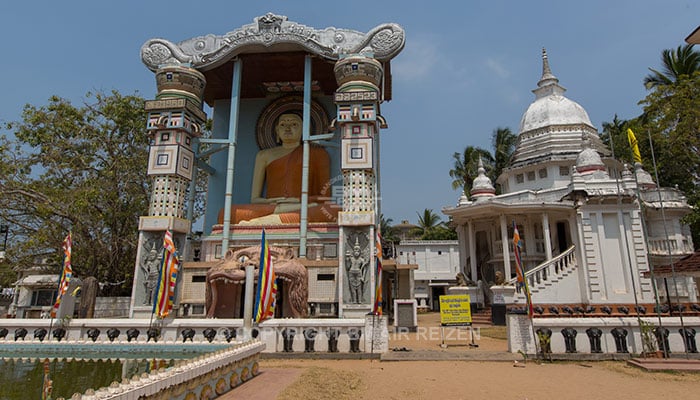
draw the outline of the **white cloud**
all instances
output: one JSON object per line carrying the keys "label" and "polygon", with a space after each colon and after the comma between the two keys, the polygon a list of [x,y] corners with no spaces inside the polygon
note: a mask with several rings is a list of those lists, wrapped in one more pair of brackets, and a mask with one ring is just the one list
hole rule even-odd
{"label": "white cloud", "polygon": [[501,78],[505,79],[510,77],[510,71],[500,62],[492,58],[486,58],[485,63],[486,67],[492,72],[499,76]]}
{"label": "white cloud", "polygon": [[428,77],[434,74],[434,69],[436,65],[436,61],[442,58],[439,54],[434,38],[422,37],[417,37],[407,41],[406,46],[397,58],[392,62],[392,74],[396,79],[409,81]]}

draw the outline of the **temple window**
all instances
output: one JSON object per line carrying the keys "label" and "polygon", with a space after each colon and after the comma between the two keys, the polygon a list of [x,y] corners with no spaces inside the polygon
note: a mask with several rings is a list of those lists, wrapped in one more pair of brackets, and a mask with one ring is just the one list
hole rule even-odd
{"label": "temple window", "polygon": [[527,173],[527,177],[528,181],[534,181],[535,179],[535,171],[530,171]]}
{"label": "temple window", "polygon": [[547,176],[547,169],[545,168],[543,168],[538,170],[538,174],[540,178],[546,178]]}
{"label": "temple window", "polygon": [[318,274],[317,277],[317,281],[334,281],[335,279],[335,274]]}
{"label": "temple window", "polygon": [[517,174],[516,177],[516,182],[519,183],[523,183],[524,181],[524,175],[522,174]]}
{"label": "temple window", "polygon": [[560,176],[568,176],[569,174],[569,168],[566,166],[560,166],[559,168],[559,172]]}
{"label": "temple window", "polygon": [[54,303],[56,294],[56,290],[50,289],[52,290],[36,290],[32,292],[32,296],[31,305],[34,306],[49,306]]}

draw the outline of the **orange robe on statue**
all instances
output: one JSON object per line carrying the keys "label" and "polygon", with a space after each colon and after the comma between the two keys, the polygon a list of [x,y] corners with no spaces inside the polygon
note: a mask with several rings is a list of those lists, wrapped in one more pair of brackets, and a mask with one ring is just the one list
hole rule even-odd
{"label": "orange robe on statue", "polygon": [[[308,208],[308,222],[336,222],[339,207],[331,202],[332,190],[330,179],[330,157],[323,147],[311,145],[309,157],[309,170],[308,203],[320,203]],[[302,167],[303,161],[303,146],[298,146],[292,152],[269,163],[265,170],[265,198],[283,197],[288,198],[301,198]],[[273,203],[266,204],[241,204],[233,205],[231,209],[231,223],[236,224],[245,221],[274,214],[277,205]],[[283,224],[298,224],[300,220],[300,211],[277,213]],[[217,223],[222,224],[224,216],[224,209],[220,210]]]}

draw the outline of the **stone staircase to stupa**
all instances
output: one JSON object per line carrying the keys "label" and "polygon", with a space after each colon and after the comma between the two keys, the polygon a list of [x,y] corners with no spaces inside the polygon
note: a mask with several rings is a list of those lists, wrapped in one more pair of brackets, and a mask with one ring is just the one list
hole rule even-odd
{"label": "stone staircase to stupa", "polygon": [[[570,287],[567,283],[578,285],[578,277],[576,273],[578,265],[575,255],[575,247],[571,246],[567,250],[553,258],[527,271],[525,275],[531,294],[534,303],[550,303],[564,300],[569,294]],[[516,303],[526,304],[525,295],[519,288],[515,296]],[[517,287],[517,279],[514,278],[506,282],[506,285],[513,285]]]}

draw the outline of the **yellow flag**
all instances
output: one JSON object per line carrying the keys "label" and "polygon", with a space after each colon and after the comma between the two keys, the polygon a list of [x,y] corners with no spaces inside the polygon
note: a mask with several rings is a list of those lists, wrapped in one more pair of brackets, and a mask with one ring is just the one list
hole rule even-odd
{"label": "yellow flag", "polygon": [[628,128],[627,130],[627,134],[629,143],[632,150],[634,161],[636,163],[641,163],[642,161],[638,146],[638,143],[636,138],[632,130]]}

